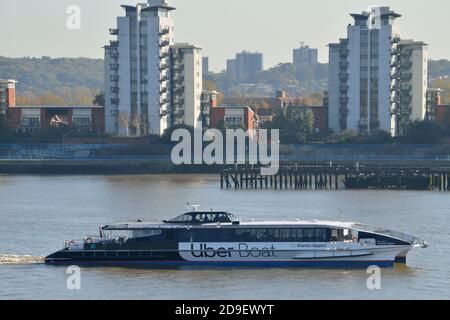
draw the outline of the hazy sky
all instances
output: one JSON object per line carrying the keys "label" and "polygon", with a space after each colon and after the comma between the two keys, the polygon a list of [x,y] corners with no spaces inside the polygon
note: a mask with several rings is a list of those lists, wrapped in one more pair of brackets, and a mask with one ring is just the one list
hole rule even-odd
{"label": "hazy sky", "polygon": [[[402,36],[424,41],[430,44],[430,57],[434,59],[450,58],[450,43],[448,34],[450,5],[450,0],[386,0],[376,3],[364,0],[169,0],[169,3],[177,8],[173,15],[175,20],[175,42],[188,42],[204,47],[204,55],[209,56],[211,68],[216,71],[225,68],[225,59],[233,57],[236,52],[243,49],[264,52],[264,67],[270,67],[280,62],[290,62],[292,58],[292,48],[298,46],[301,40],[306,41],[310,46],[319,48],[320,60],[326,63],[328,52],[326,45],[345,36],[347,24],[352,22],[349,12],[360,12],[372,5],[387,5],[404,16],[399,20]],[[39,57],[45,55],[53,57],[103,57],[103,52],[101,48],[110,38],[108,29],[114,27],[116,17],[124,12],[120,4],[133,4],[146,1],[114,0],[52,0],[16,1],[0,0],[0,24],[1,32],[0,55],[11,57],[34,56]],[[71,31],[66,28],[67,14],[67,7],[73,4],[81,8],[81,30]]]}

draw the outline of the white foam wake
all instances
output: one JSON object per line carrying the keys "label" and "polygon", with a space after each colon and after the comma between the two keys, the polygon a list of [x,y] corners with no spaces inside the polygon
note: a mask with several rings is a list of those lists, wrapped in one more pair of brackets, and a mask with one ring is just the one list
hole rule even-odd
{"label": "white foam wake", "polygon": [[0,254],[0,265],[19,265],[36,264],[40,264],[44,263],[45,259],[43,256],[38,256],[20,255]]}

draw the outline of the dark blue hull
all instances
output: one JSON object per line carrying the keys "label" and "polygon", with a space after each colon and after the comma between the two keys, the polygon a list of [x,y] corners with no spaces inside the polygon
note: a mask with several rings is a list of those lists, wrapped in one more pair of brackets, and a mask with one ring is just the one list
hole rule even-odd
{"label": "dark blue hull", "polygon": [[57,261],[45,262],[50,265],[68,265],[91,266],[125,267],[211,267],[238,267],[261,268],[366,268],[370,266],[376,266],[386,268],[393,267],[394,263],[393,261],[313,261],[235,261],[225,262],[203,261],[189,261],[182,260],[178,261]]}

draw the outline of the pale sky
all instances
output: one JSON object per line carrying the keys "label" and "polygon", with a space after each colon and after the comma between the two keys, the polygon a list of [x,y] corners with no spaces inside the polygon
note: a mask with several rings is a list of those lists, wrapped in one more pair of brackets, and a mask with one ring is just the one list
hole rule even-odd
{"label": "pale sky", "polygon": [[[200,46],[204,49],[203,54],[210,57],[210,66],[215,72],[225,68],[225,60],[243,49],[262,52],[264,56],[264,67],[268,68],[280,62],[291,62],[293,48],[299,45],[302,40],[313,47],[319,48],[320,61],[325,62],[329,59],[326,45],[346,35],[346,26],[353,21],[348,13],[365,11],[370,5],[386,5],[404,16],[399,21],[402,37],[423,41],[430,44],[429,53],[431,59],[450,58],[450,43],[448,34],[450,5],[450,0],[386,0],[376,3],[364,0],[168,0],[171,5],[177,8],[173,15],[175,22],[175,42],[189,42]],[[146,1],[114,0],[31,0],[24,1],[0,0],[0,55],[12,57],[34,56],[103,58],[102,46],[110,39],[108,29],[115,27],[115,18],[124,12],[120,4],[132,5]],[[66,26],[68,15],[66,11],[69,5],[78,5],[81,9],[81,30],[68,30]]]}

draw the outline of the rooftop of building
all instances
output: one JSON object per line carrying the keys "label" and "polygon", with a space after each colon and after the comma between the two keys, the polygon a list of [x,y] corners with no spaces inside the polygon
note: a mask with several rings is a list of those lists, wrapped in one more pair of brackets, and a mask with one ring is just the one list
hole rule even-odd
{"label": "rooftop of building", "polygon": [[375,13],[377,15],[378,13],[381,17],[390,16],[391,16],[395,18],[399,18],[402,16],[389,8],[391,7],[385,6],[372,6],[370,9],[373,11],[363,11],[362,13],[358,13],[350,14],[353,18],[358,19],[367,19],[371,14]]}
{"label": "rooftop of building", "polygon": [[252,109],[247,105],[221,105],[214,108],[231,109]]}
{"label": "rooftop of building", "polygon": [[428,44],[422,41],[418,41],[411,39],[402,39],[399,43],[399,45],[403,45],[420,46],[427,46]]}
{"label": "rooftop of building", "polygon": [[171,47],[178,49],[202,49],[201,47],[187,43],[176,43]]}

